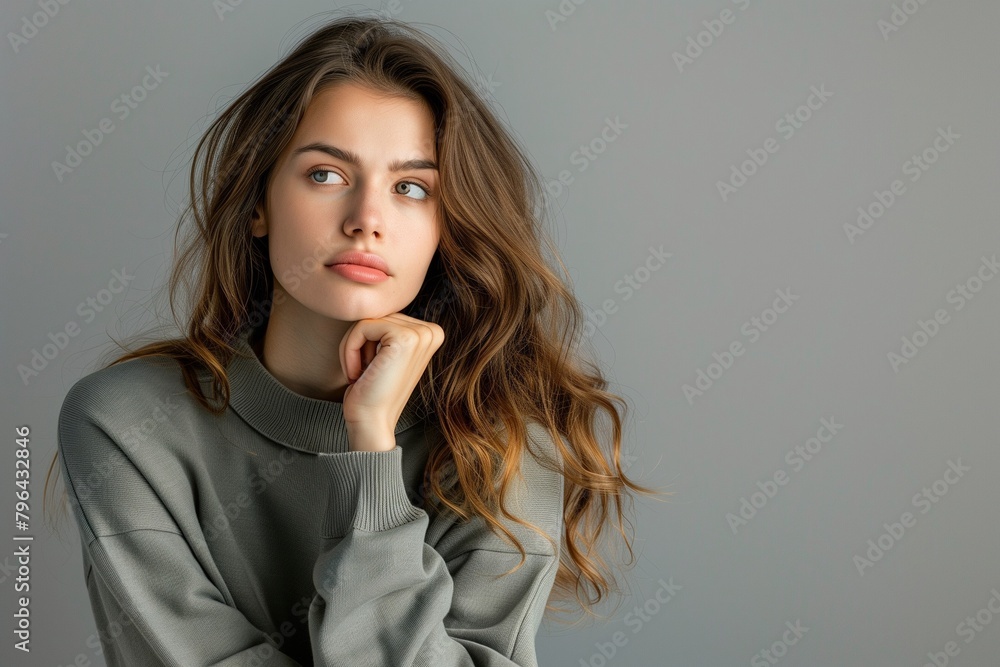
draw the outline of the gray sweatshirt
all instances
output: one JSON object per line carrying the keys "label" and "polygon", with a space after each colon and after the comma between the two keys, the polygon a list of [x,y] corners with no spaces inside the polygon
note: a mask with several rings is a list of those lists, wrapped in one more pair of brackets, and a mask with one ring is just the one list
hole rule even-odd
{"label": "gray sweatshirt", "polygon": [[[537,666],[535,638],[558,567],[559,553],[541,535],[500,516],[527,551],[525,564],[514,573],[495,578],[519,563],[518,549],[487,530],[481,518],[462,522],[427,505],[421,480],[429,449],[442,436],[410,401],[395,427],[396,447],[388,452],[350,452],[341,404],[300,396],[277,381],[253,354],[245,335],[235,341],[240,353],[230,361],[231,401],[224,415],[213,417],[186,391],[177,362],[161,357],[136,359],[93,372],[71,386],[58,417],[58,449],[68,497],[81,537],[84,576],[105,659],[110,667],[306,665],[365,667]],[[558,543],[562,528],[563,477],[524,455],[521,474],[508,496],[509,511],[541,528]],[[529,421],[530,448],[554,462],[558,454],[544,428]],[[211,397],[209,375],[202,373],[201,383]]]}

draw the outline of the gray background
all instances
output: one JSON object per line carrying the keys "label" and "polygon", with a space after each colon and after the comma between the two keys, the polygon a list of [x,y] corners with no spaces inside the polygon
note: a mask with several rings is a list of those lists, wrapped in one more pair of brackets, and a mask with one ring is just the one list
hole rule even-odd
{"label": "gray background", "polygon": [[[594,312],[612,309],[590,339],[610,379],[634,410],[627,434],[630,476],[676,492],[668,501],[638,500],[637,565],[627,576],[627,600],[602,623],[570,629],[546,622],[537,638],[541,665],[760,665],[790,623],[809,628],[779,661],[781,665],[922,665],[954,641],[952,665],[995,665],[1000,649],[1000,591],[997,440],[1000,284],[982,264],[1000,252],[998,221],[998,4],[972,1],[700,2],[438,2],[401,0],[383,8],[394,17],[430,28],[472,72],[548,180],[567,172],[573,183],[552,189],[553,229],[581,300]],[[118,339],[151,324],[150,296],[166,277],[193,144],[215,113],[281,56],[331,2],[242,2],[220,16],[210,2],[120,3],[69,1],[16,52],[7,38],[0,61],[3,89],[2,265],[5,461],[0,496],[8,500],[6,530],[13,536],[13,429],[26,423],[32,430],[32,651],[29,659],[12,649],[13,543],[0,551],[5,665],[103,665],[92,646],[95,627],[84,585],[78,533],[68,522],[58,538],[43,525],[40,500],[45,471],[55,449],[55,419],[65,391]],[[116,129],[60,183],[51,166],[106,116]],[[16,369],[73,320],[82,329],[39,375],[24,383]],[[168,76],[122,121],[109,105],[158,64]],[[779,149],[725,200],[716,187],[771,136]],[[880,218],[851,241],[845,230],[897,178],[906,188]],[[89,322],[76,309],[122,269],[136,278]],[[940,308],[949,320],[896,370],[889,360]],[[785,455],[816,437],[823,418],[844,425],[804,466]],[[40,10],[36,0],[4,2],[0,22],[7,35]],[[682,386],[695,384],[699,370],[714,374],[713,386],[689,401]],[[682,69],[673,60],[699,34],[705,48]],[[913,182],[905,163],[923,152],[936,161]],[[642,270],[652,246],[673,254],[658,271]],[[881,538],[884,556],[860,572],[856,560]],[[776,289],[798,296],[785,312],[770,320]],[[761,506],[745,525],[730,525],[744,498]],[[727,369],[710,365],[738,340],[744,350]],[[897,541],[885,531],[908,510],[915,521]],[[609,117],[627,126],[605,146],[599,139]],[[731,20],[716,37],[703,25],[728,8]],[[833,94],[817,109],[804,108],[813,85]],[[654,602],[660,579],[680,587],[665,605]],[[775,124],[798,111],[804,120],[790,137]],[[762,316],[772,323],[754,340],[744,324]],[[959,136],[935,156],[938,127]],[[614,287],[630,273],[641,287],[630,294]],[[896,6],[899,29],[883,35],[878,21],[890,22]],[[782,471],[786,484],[752,495]],[[945,474],[950,460],[968,468],[960,478]],[[589,143],[601,152],[581,162],[579,148]],[[977,292],[959,308],[957,285]],[[926,487],[937,502],[913,500]],[[650,611],[640,626],[633,607]]]}

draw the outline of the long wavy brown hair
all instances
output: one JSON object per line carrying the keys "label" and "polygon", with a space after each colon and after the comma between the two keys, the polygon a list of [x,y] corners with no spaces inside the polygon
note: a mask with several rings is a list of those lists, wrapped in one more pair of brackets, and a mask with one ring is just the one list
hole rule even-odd
{"label": "long wavy brown hair", "polygon": [[[193,222],[168,281],[171,313],[185,336],[141,345],[119,357],[106,366],[142,357],[167,356],[179,362],[187,388],[206,409],[220,415],[228,407],[230,387],[226,370],[237,334],[266,320],[274,294],[266,238],[253,238],[249,224],[256,204],[263,201],[270,172],[314,95],[335,82],[351,81],[389,95],[427,102],[434,115],[443,232],[420,293],[402,314],[439,323],[449,334],[418,383],[419,403],[440,429],[445,445],[431,450],[424,474],[424,489],[430,501],[466,519],[480,515],[492,532],[502,531],[525,556],[521,543],[496,518],[498,506],[508,519],[530,526],[508,512],[502,503],[525,449],[528,419],[545,425],[562,458],[560,471],[564,478],[563,519],[559,568],[546,611],[555,610],[550,601],[573,598],[585,612],[618,589],[614,573],[598,545],[611,513],[617,520],[615,546],[627,546],[630,565],[634,560],[625,505],[631,510],[631,491],[654,495],[658,492],[630,481],[622,468],[622,426],[628,405],[608,388],[599,368],[577,351],[584,314],[572,292],[543,255],[543,245],[568,276],[543,226],[546,215],[543,181],[477,89],[440,43],[415,27],[383,16],[353,16],[331,20],[298,42],[291,52],[242,93],[213,121],[195,149],[189,181],[190,201],[180,216],[174,247],[187,219]],[[182,285],[189,291],[190,314],[178,320],[175,301]],[[214,406],[203,393],[196,376],[200,368],[211,372]],[[45,492],[58,459],[58,450],[46,475]],[[601,429],[600,413],[606,414],[610,432]]]}

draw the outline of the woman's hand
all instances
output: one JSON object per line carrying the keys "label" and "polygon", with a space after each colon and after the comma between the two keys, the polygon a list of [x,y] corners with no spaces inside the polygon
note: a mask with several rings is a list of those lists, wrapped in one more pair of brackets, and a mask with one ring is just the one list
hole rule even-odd
{"label": "woman's hand", "polygon": [[395,428],[403,409],[410,398],[431,358],[444,342],[444,331],[437,323],[423,321],[397,312],[381,318],[360,320],[351,325],[340,344],[340,359],[349,383],[343,399],[343,410],[351,451],[391,451],[395,446]]}

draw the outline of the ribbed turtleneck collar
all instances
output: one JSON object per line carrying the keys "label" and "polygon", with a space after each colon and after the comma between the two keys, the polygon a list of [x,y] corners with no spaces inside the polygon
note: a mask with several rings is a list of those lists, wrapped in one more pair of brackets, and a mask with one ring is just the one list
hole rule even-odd
{"label": "ribbed turtleneck collar", "polygon": [[[294,392],[279,382],[259,360],[248,342],[254,330],[248,329],[232,342],[237,352],[230,361],[228,368],[230,387],[230,406],[241,418],[262,435],[280,444],[309,454],[350,452],[342,403],[311,398]],[[420,421],[421,417],[417,403],[418,395],[415,390],[400,416],[395,429],[396,435]]]}

